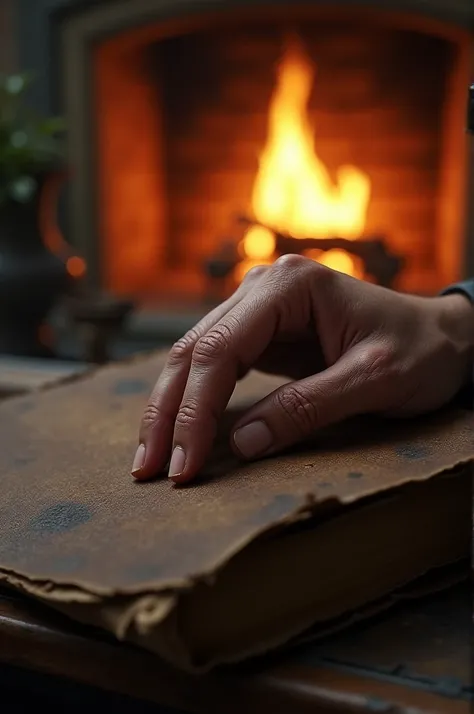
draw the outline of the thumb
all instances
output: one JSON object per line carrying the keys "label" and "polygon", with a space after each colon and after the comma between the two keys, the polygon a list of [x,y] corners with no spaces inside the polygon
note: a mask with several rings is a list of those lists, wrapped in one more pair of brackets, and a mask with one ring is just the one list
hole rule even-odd
{"label": "thumb", "polygon": [[357,414],[383,410],[390,405],[384,403],[390,398],[388,393],[393,372],[391,355],[385,346],[377,345],[359,345],[345,354],[332,366],[320,373],[299,381],[287,383],[273,392],[255,405],[235,425],[232,439],[234,451],[243,459],[252,459],[274,453],[308,438],[319,429]]}

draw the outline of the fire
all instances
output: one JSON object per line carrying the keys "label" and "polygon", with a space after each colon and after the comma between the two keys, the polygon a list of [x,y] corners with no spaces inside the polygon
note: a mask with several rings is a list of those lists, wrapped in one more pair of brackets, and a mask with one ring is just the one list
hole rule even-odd
{"label": "fire", "polygon": [[[312,128],[308,117],[307,106],[314,79],[315,69],[298,40],[293,39],[288,44],[278,69],[277,84],[270,104],[267,141],[260,158],[259,169],[253,188],[252,207],[255,219],[260,225],[252,227],[246,232],[240,247],[245,258],[239,267],[237,277],[241,278],[252,265],[273,262],[275,250],[275,237],[271,229],[298,238],[324,238],[337,237],[356,240],[364,231],[371,186],[368,176],[354,166],[341,166],[337,172],[337,182],[333,181],[326,167],[316,153]],[[343,251],[331,251],[318,255],[318,260],[331,268],[354,275],[358,273],[353,258]]]}

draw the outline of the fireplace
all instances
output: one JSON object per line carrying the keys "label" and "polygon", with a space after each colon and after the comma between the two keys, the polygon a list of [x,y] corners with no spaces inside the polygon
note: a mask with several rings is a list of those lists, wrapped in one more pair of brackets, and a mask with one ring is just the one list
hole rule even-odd
{"label": "fireplace", "polygon": [[464,130],[468,82],[472,81],[473,11],[466,0],[466,16],[457,16],[450,0],[445,3],[449,17],[440,17],[440,1],[364,4],[315,1],[299,6],[274,2],[251,8],[243,1],[195,2],[155,0],[113,1],[75,5],[54,17],[62,70],[59,80],[61,103],[68,120],[72,172],[68,211],[68,236],[87,262],[90,282],[116,295],[131,295],[145,303],[180,296],[199,302],[209,288],[209,260],[232,253],[224,291],[230,290],[254,262],[270,262],[276,257],[275,236],[298,239],[297,249],[333,267],[370,280],[364,262],[346,250],[304,249],[306,239],[344,239],[362,245],[375,239],[400,264],[392,282],[397,289],[429,294],[473,271],[469,245],[474,236],[467,200],[472,163]]}

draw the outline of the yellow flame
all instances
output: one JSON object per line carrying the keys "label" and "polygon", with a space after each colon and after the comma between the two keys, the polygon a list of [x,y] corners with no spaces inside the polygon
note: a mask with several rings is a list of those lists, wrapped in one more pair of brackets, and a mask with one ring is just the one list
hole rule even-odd
{"label": "yellow flame", "polygon": [[[315,69],[298,41],[293,39],[288,45],[278,69],[277,84],[270,104],[267,142],[262,154],[253,190],[252,205],[254,216],[259,223],[297,238],[329,238],[335,236],[354,240],[363,233],[371,188],[369,177],[353,165],[341,166],[337,172],[337,181],[333,181],[325,165],[316,154],[313,135],[308,116],[307,107],[314,80]],[[253,227],[248,230],[243,240],[243,252],[253,264],[257,258],[268,261],[273,255],[275,246],[268,236],[268,231]],[[353,275],[357,272],[352,258],[342,251],[328,251],[320,262]],[[240,274],[246,273],[245,266],[239,269]]]}

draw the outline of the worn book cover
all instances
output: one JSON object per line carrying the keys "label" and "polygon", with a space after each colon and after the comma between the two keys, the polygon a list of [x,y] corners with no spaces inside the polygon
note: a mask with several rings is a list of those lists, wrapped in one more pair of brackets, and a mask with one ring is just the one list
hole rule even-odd
{"label": "worn book cover", "polygon": [[129,474],[142,410],[166,357],[161,353],[110,366],[37,393],[5,400],[0,407],[0,473],[3,487],[0,502],[0,579],[78,620],[104,628],[120,638],[134,642],[189,670],[200,670],[279,647],[298,638],[327,632],[388,605],[398,598],[444,584],[447,578],[462,576],[470,551],[472,498],[470,465],[474,455],[474,415],[470,412],[449,409],[428,417],[401,422],[365,417],[323,430],[298,449],[254,463],[240,464],[228,449],[229,427],[239,411],[272,390],[282,381],[253,373],[238,385],[224,420],[211,461],[195,484],[177,489],[162,475],[147,483],[135,483]]}

